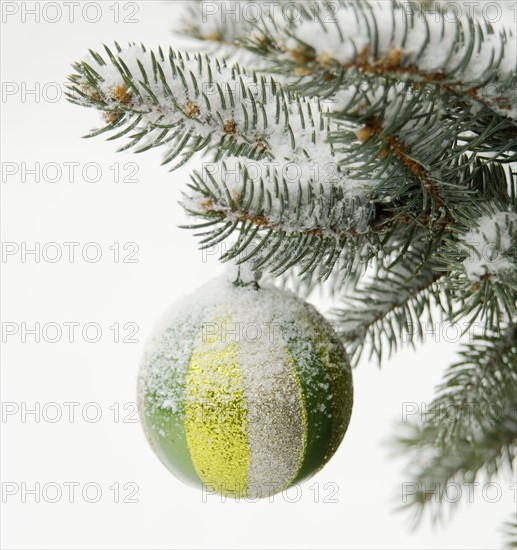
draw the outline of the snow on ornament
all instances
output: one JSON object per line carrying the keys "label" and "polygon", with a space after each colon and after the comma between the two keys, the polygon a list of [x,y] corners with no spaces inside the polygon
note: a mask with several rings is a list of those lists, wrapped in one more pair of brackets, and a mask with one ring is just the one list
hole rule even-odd
{"label": "snow on ornament", "polygon": [[268,497],[311,476],[326,464],[341,443],[351,416],[353,397],[352,374],[347,356],[332,327],[313,307],[290,292],[252,282],[246,285],[231,282],[224,276],[208,284],[170,308],[147,345],[140,371],[138,393],[140,413],[145,433],[153,450],[168,469],[184,482],[206,488],[226,496],[253,498]]}

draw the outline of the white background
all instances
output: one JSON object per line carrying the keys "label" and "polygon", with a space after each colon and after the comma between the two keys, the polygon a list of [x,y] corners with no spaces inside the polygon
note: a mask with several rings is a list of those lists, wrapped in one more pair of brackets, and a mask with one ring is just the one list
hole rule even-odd
{"label": "white background", "polygon": [[[115,423],[113,405],[135,402],[135,381],[143,344],[157,318],[168,305],[218,274],[222,268],[215,260],[205,261],[191,232],[176,227],[186,221],[178,202],[192,165],[171,174],[160,164],[160,153],[135,154],[114,152],[120,143],[106,143],[102,137],[83,141],[79,137],[100,123],[97,113],[71,105],[60,95],[72,62],[103,43],[138,41],[155,48],[158,44],[182,48],[186,42],[170,33],[181,7],[179,2],[140,2],[133,17],[138,23],[114,22],[113,2],[102,2],[100,21],[91,24],[95,9],[83,16],[80,5],[71,23],[64,5],[62,18],[54,23],[14,14],[2,24],[2,100],[2,241],[30,248],[56,242],[79,242],[74,263],[64,259],[55,263],[17,254],[3,258],[2,322],[34,324],[80,322],[74,343],[69,343],[66,331],[57,343],[34,342],[34,336],[10,335],[3,347],[1,389],[3,402],[31,408],[51,402],[60,404],[64,417],[55,423],[18,414],[2,418],[2,483],[26,484],[27,488],[54,482],[65,490],[59,502],[35,501],[34,495],[2,495],[2,547],[12,549],[217,548],[498,548],[502,542],[498,528],[515,507],[511,477],[500,478],[501,498],[497,503],[486,502],[479,487],[470,505],[466,488],[452,520],[434,529],[427,520],[414,533],[408,530],[408,514],[395,511],[401,503],[401,483],[411,481],[404,471],[404,462],[391,457],[388,443],[396,434],[404,402],[421,403],[430,400],[445,366],[452,361],[458,346],[447,342],[444,334],[428,335],[429,342],[417,350],[400,352],[380,370],[365,359],[355,373],[355,406],[349,431],[334,459],[312,480],[302,485],[296,503],[277,494],[273,502],[222,502],[220,496],[203,500],[201,492],[181,484],[160,463],[146,443],[138,423],[122,422],[128,408]],[[137,242],[137,263],[115,262],[110,245]],[[138,324],[137,343],[115,343],[111,325]],[[122,488],[127,481],[138,485],[137,503],[114,502],[113,483],[120,483],[122,498],[129,493]],[[80,253],[87,242],[98,242],[103,254],[98,263],[85,262]],[[89,321],[102,327],[102,337],[98,343],[86,343],[80,329]],[[136,183],[115,182],[112,165],[119,163],[121,177],[128,176],[127,162],[137,163]],[[97,483],[103,495],[97,503],[87,502],[80,492],[86,483]],[[103,416],[98,422],[87,422],[82,414],[85,403],[98,402]],[[98,182],[86,181],[95,177],[94,169],[84,177],[80,174],[86,163],[97,163],[103,174]],[[39,184],[33,175],[21,173],[23,163],[30,170],[38,161],[42,167]],[[75,421],[69,423],[64,402],[78,402]],[[65,482],[78,482],[74,502],[70,504]],[[336,502],[322,502],[330,492],[327,483],[337,484]],[[72,183],[64,162],[80,163]],[[53,162],[63,169],[62,179],[53,183]],[[132,12],[130,2],[121,2],[120,19]],[[21,170],[15,175],[4,174],[14,166]],[[22,93],[39,86],[37,96]],[[46,407],[47,417],[52,418],[56,410]],[[286,496],[296,501],[296,490]]]}

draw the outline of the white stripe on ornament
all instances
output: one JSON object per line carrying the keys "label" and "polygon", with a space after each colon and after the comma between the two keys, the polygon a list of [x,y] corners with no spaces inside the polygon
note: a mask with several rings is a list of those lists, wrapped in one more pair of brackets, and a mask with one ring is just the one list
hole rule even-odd
{"label": "white stripe on ornament", "polygon": [[278,326],[253,322],[244,327],[241,325],[238,362],[244,379],[245,394],[248,408],[248,439],[251,455],[248,478],[248,486],[247,497],[252,498],[264,498],[276,493],[288,486],[299,470],[304,456],[306,440],[306,425],[304,403],[302,392],[291,356]]}

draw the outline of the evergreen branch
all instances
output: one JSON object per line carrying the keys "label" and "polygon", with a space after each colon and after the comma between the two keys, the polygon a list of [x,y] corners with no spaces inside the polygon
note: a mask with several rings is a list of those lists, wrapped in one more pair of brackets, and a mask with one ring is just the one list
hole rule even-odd
{"label": "evergreen branch", "polygon": [[[498,412],[506,407],[508,415],[513,417],[513,441],[517,444],[517,324],[513,323],[500,333],[474,336],[470,345],[461,352],[461,360],[451,366],[438,390],[439,394],[433,403],[433,409],[439,410],[448,407],[448,412],[452,411],[454,418],[450,425],[445,428],[435,425],[441,441],[445,443],[452,438],[464,438],[471,441],[475,438],[476,428],[487,422],[499,424]],[[473,411],[468,409],[472,403],[473,399],[475,407]],[[469,410],[468,416],[462,414],[465,410]],[[508,394],[505,388],[509,388]]]}
{"label": "evergreen branch", "polygon": [[216,159],[228,155],[238,155],[253,158],[269,157],[276,156],[291,158],[300,155],[308,156],[316,143],[331,157],[330,146],[324,144],[325,131],[329,124],[318,102],[309,102],[282,89],[273,79],[246,73],[242,68],[235,64],[229,67],[222,62],[198,55],[193,57],[169,50],[167,57],[160,48],[156,54],[136,45],[124,50],[117,45],[116,55],[107,48],[108,62],[98,53],[91,52],[88,60],[74,64],[76,74],[70,76],[69,100],[79,105],[94,108],[105,114],[106,126],[89,134],[94,135],[109,131],[117,131],[109,139],[115,139],[128,135],[131,139],[121,150],[139,146],[135,152],[142,152],[151,148],[165,146],[167,150],[163,163],[167,163],[181,156],[181,165],[199,150],[211,148]]}
{"label": "evergreen branch", "polygon": [[436,308],[443,313],[450,313],[452,306],[450,298],[447,293],[441,292],[437,284],[443,274],[435,270],[428,259],[432,249],[438,245],[430,241],[426,250],[425,245],[426,236],[419,233],[420,246],[392,254],[367,277],[363,277],[355,287],[345,295],[342,306],[333,310],[332,315],[338,325],[341,336],[354,363],[358,363],[365,350],[369,350],[369,358],[375,357],[380,365],[384,354],[384,346],[388,345],[388,355],[392,354],[403,344],[414,345],[415,338],[422,340],[425,334],[424,325],[428,322],[433,325],[433,310]]}
{"label": "evergreen branch", "polygon": [[447,484],[451,481],[460,479],[472,483],[482,469],[491,478],[504,466],[512,469],[517,452],[517,322],[512,322],[500,333],[486,332],[482,335],[473,336],[461,353],[462,359],[450,367],[436,397],[427,409],[424,424],[410,423],[406,428],[408,435],[400,438],[398,444],[400,450],[417,455],[419,459],[412,471],[412,480],[418,487],[405,506],[416,508],[416,519],[420,518],[424,508],[433,501],[437,503],[443,500]]}
{"label": "evergreen branch", "polygon": [[[280,162],[231,159],[229,166],[218,164],[200,174],[196,173],[192,181],[190,195],[185,195],[183,203],[189,214],[202,219],[199,224],[192,224],[190,228],[203,228],[201,246],[211,247],[234,234],[238,234],[238,242],[225,254],[224,259],[236,258],[252,241],[257,243],[257,267],[270,269],[277,275],[298,264],[304,267],[299,274],[309,278],[317,271],[322,281],[329,276],[345,250],[349,250],[355,239],[354,248],[361,250],[360,242],[369,242],[371,253],[360,256],[363,264],[380,252],[377,243],[384,248],[391,238],[404,254],[419,242],[428,242],[427,259],[435,255],[443,235],[452,230],[456,222],[453,208],[449,216],[442,215],[443,207],[435,214],[432,201],[429,211],[425,211],[425,196],[417,193],[423,189],[418,183],[407,181],[397,189],[391,189],[389,179],[381,170],[378,179],[364,179],[362,160],[355,158],[346,171],[337,168],[332,178],[324,177],[309,160]],[[506,175],[495,172],[490,165],[479,163],[473,166],[466,163],[465,185],[442,187],[447,204],[454,204],[460,197],[463,202],[472,194],[472,202],[477,200],[476,193],[485,192],[486,178],[498,174],[499,179],[491,181],[490,193],[506,182]],[[340,269],[342,275],[350,276],[351,267],[357,268],[356,256],[352,255],[345,269]],[[325,264],[321,271],[316,256]],[[294,176],[288,173],[293,168]],[[254,254],[245,257],[248,261]],[[476,175],[469,174],[475,169]]]}
{"label": "evergreen branch", "polygon": [[[404,254],[404,264],[396,263],[394,270],[379,267],[345,298],[344,305],[334,312],[350,352],[354,354],[355,361],[359,360],[364,349],[370,349],[370,356],[375,355],[380,364],[382,358],[383,342],[389,343],[389,354],[395,351],[404,339],[413,345],[414,337],[423,338],[421,316],[425,310],[429,316],[432,307],[437,308],[449,322],[456,323],[467,317],[465,327],[475,323],[476,318],[482,318],[488,327],[497,327],[503,319],[515,317],[517,289],[517,259],[515,253],[515,241],[517,237],[517,218],[502,201],[498,209],[493,202],[490,213],[477,204],[486,204],[474,197],[473,207],[459,215],[454,213],[454,224],[433,238],[431,231],[424,235],[424,239],[431,239],[426,256],[430,262],[427,266],[420,255],[422,249],[414,245],[423,239],[420,232],[402,237],[399,247],[410,247]],[[486,185],[490,185],[489,191],[485,190],[485,197],[498,197],[500,202],[507,191],[501,179],[499,190],[496,179],[487,182],[486,177],[494,174],[490,167],[479,163],[475,189],[481,192]],[[484,228],[482,232],[471,230],[477,220]],[[439,235],[444,237],[443,243]]]}
{"label": "evergreen branch", "polygon": [[[495,115],[488,109],[479,109],[474,113],[459,109],[456,102],[450,98],[431,95],[422,90],[414,93],[406,85],[382,83],[377,83],[376,87],[352,96],[344,96],[334,107],[333,116],[339,129],[329,135],[334,144],[346,143],[355,137],[365,144],[372,143],[372,148],[364,150],[363,154],[369,154],[371,163],[378,162],[378,158],[392,158],[400,163],[414,176],[425,182],[438,178],[445,172],[447,181],[453,182],[462,174],[458,172],[476,156],[489,162],[512,162],[517,160],[517,134],[515,125],[509,120]],[[461,164],[455,162],[458,157],[463,157]],[[450,167],[454,167],[458,170],[454,173]]]}
{"label": "evergreen branch", "polygon": [[[260,21],[260,36],[257,32],[240,38],[242,44],[271,62],[270,70],[299,74],[308,86],[317,89],[328,89],[333,80],[338,80],[340,87],[350,85],[369,76],[393,82],[405,82],[417,89],[426,88],[442,95],[451,95],[466,105],[483,105],[502,115],[517,118],[517,107],[514,90],[517,79],[515,54],[516,36],[504,30],[498,34],[486,21],[482,23],[469,16],[446,22],[443,16],[437,20],[434,14],[418,10],[408,10],[409,4],[396,2],[390,3],[338,1],[339,10],[334,10],[335,2],[299,2],[296,7],[301,16],[296,22],[280,17]],[[497,83],[497,89],[490,88],[487,83]]]}
{"label": "evergreen branch", "polygon": [[[302,268],[302,274],[307,274],[324,265],[325,272],[329,274],[343,249],[351,239],[360,240],[372,227],[372,205],[368,202],[369,180],[354,181],[337,171],[332,180],[326,181],[311,170],[310,162],[250,162],[245,159],[228,159],[216,169],[194,174],[189,193],[184,195],[182,204],[190,215],[202,218],[201,222],[188,227],[203,229],[202,247],[212,247],[234,232],[238,233],[237,242],[223,255],[223,259],[236,259],[240,262],[253,260],[255,269],[267,268],[277,274],[298,263]],[[378,217],[376,231],[383,231],[382,222]],[[295,168],[295,175],[289,176],[289,166]]]}
{"label": "evergreen branch", "polygon": [[[501,394],[505,387],[515,387],[517,383],[517,324],[511,323],[501,332],[491,332],[485,327],[483,335],[469,333],[470,341],[460,353],[461,360],[449,367],[442,384],[437,389],[438,394],[433,401],[428,419],[437,438],[442,445],[457,437],[471,439],[471,435],[486,419],[487,414],[491,414],[493,420],[497,415],[494,408],[504,402],[508,402],[508,408],[512,408],[512,394],[509,395],[507,401],[501,400]],[[452,421],[444,423],[444,411],[452,416]],[[474,402],[477,407],[473,410],[469,409]],[[517,401],[513,401],[513,406],[517,408]]]}
{"label": "evergreen branch", "polygon": [[[184,194],[183,205],[190,215],[201,218],[201,222],[188,226],[194,229],[201,228],[202,247],[212,247],[236,232],[238,241],[224,254],[224,259],[237,258],[242,262],[254,258],[256,268],[268,268],[277,275],[296,265],[301,267],[300,276],[309,277],[316,271],[326,280],[345,250],[362,251],[362,243],[369,242],[370,252],[365,255],[361,253],[361,263],[367,262],[387,241],[383,238],[395,232],[399,237],[397,247],[405,252],[413,240],[421,240],[425,231],[429,234],[430,250],[438,242],[443,231],[439,218],[434,218],[425,212],[411,217],[407,212],[403,215],[377,197],[385,182],[381,179],[354,179],[354,168],[358,176],[363,169],[360,164],[345,171],[337,169],[331,178],[326,177],[309,161],[286,162],[256,161],[234,158],[193,175],[189,194]],[[353,254],[346,261],[347,268],[340,266],[341,273],[349,275],[351,266],[357,267],[357,256]],[[247,253],[244,259],[240,258],[242,251],[250,249],[250,242],[255,242],[254,253]],[[289,174],[289,168],[294,168],[294,174]],[[395,231],[403,226],[404,231]]]}
{"label": "evergreen branch", "polygon": [[428,434],[423,430],[414,429],[409,436],[400,439],[399,443],[406,454],[408,449],[418,457],[419,466],[415,473],[411,472],[409,476],[411,487],[417,487],[407,498],[402,508],[413,509],[413,520],[416,525],[421,519],[426,508],[432,513],[434,521],[439,519],[442,509],[438,504],[442,503],[447,496],[447,488],[451,483],[474,484],[481,471],[486,472],[489,480],[502,469],[511,466],[517,455],[517,451],[515,409],[505,409],[499,415],[497,424],[487,425],[477,433],[474,441],[458,441],[448,445],[446,453],[442,447],[433,446],[432,434]]}
{"label": "evergreen branch", "polygon": [[[517,111],[514,89],[517,82],[516,63],[512,61],[515,37],[504,32],[498,37],[492,28],[485,29],[469,18],[444,26],[444,17],[437,21],[431,13],[407,13],[407,3],[395,6],[393,13],[384,13],[377,4],[340,2],[336,22],[324,23],[333,20],[330,3],[295,3],[302,17],[302,23],[286,22],[286,15],[256,23],[239,38],[236,34],[237,24],[217,22],[226,30],[232,26],[232,43],[251,47],[258,60],[269,58],[274,64],[267,68],[284,76],[301,72],[305,74],[313,64],[322,70],[288,85],[306,95],[332,97],[329,107],[334,108],[343,119],[361,121],[368,126],[373,120],[381,121],[390,116],[391,103],[398,103],[396,115],[399,121],[410,122],[424,117],[428,120],[433,110],[437,121],[431,147],[421,148],[428,154],[438,147],[440,151],[449,151],[451,158],[467,150],[494,155],[494,151],[508,162],[517,160],[517,138],[515,123],[504,109],[498,115],[489,101],[483,101],[490,95],[486,89],[508,92],[505,107]],[[428,65],[435,63],[437,43],[449,42],[454,54],[447,57],[448,65],[464,51],[468,58],[453,66],[465,74],[472,73],[484,85],[460,90],[453,89],[454,79],[447,80],[445,71],[438,71],[434,80],[414,66],[403,62],[402,49],[394,49],[390,36],[399,36],[408,51],[405,56],[411,58],[419,48],[411,48],[412,40],[426,40],[420,55]],[[329,55],[318,56],[310,41],[318,47],[353,57],[351,51],[357,54],[348,66],[329,69]],[[369,63],[367,54],[374,44],[379,52],[385,46],[386,56]],[[209,16],[199,30],[212,29],[217,18]],[[414,106],[427,106],[436,103],[429,112],[414,114]],[[389,15],[393,31],[389,37],[386,22]],[[411,155],[425,165],[424,159],[411,150]],[[366,44],[362,53],[358,51],[357,41]],[[454,151],[448,150],[455,140],[460,143]],[[386,155],[389,150],[384,146],[379,149],[381,155]],[[239,13],[240,3],[234,2],[232,7]],[[265,5],[259,13],[270,13]],[[498,62],[494,62],[495,51],[499,52]],[[295,37],[299,25],[301,39]],[[328,44],[338,43],[334,51]],[[378,25],[376,19],[382,19],[384,25]],[[426,137],[422,135],[421,143],[427,143]],[[402,139],[391,132],[391,138]],[[365,114],[364,105],[371,105]],[[400,72],[409,70],[409,76]],[[295,49],[288,55],[289,47]],[[250,46],[249,40],[257,42]],[[222,18],[222,9],[217,15]],[[447,161],[443,155],[442,164]]]}
{"label": "evergreen branch", "polygon": [[[443,131],[429,142],[428,152],[439,146],[443,152],[456,140],[460,144],[450,156],[458,155],[467,150],[489,154],[492,159],[496,150],[498,157],[510,162],[517,160],[517,136],[514,121],[508,117],[508,108],[517,114],[516,85],[515,36],[502,30],[499,37],[489,24],[483,31],[483,25],[468,17],[454,23],[435,16],[441,6],[418,2],[396,4],[393,13],[377,13],[379,6],[373,3],[336,2],[290,2],[273,10],[268,2],[254,2],[264,21],[250,21],[239,2],[210,3],[210,10],[204,10],[204,2],[191,3],[187,27],[199,39],[224,41],[234,48],[243,46],[255,54],[253,63],[270,72],[275,72],[286,81],[284,85],[305,95],[330,98],[328,106],[346,120],[355,119],[368,125],[371,120],[383,120],[389,113],[390,104],[406,96],[410,111],[398,107],[397,118],[412,122],[411,104],[422,105],[437,103],[434,110],[441,115],[437,128]],[[446,40],[455,51],[454,55],[446,60],[449,64],[465,50],[467,58],[455,66],[465,74],[472,70],[475,77],[480,78],[483,85],[460,86],[461,82],[445,78],[446,72],[436,71],[433,78],[425,72],[426,67],[435,63],[435,54]],[[311,39],[321,48],[327,48],[330,52],[341,51],[354,58],[344,69],[329,53],[318,56],[309,43]],[[288,17],[290,5],[302,19],[301,43],[292,37],[292,27],[296,30],[298,23]],[[395,47],[387,33],[391,23],[393,30],[390,36],[400,38],[407,52]],[[417,52],[424,60],[423,73],[409,61]],[[383,46],[385,54],[374,61],[364,54],[376,47],[378,57]],[[506,104],[498,116],[492,108],[492,101]],[[413,46],[412,40],[421,40],[425,37],[422,49]],[[360,40],[366,46],[361,55],[357,44]],[[500,92],[508,94],[508,98],[503,100],[496,95]],[[339,48],[326,47],[335,39]],[[227,11],[235,15],[239,25],[230,15],[223,17]],[[290,56],[286,53],[295,43],[296,47]],[[375,106],[365,113],[365,105]],[[317,37],[323,33],[325,37],[318,42]],[[337,5],[338,18],[333,17]],[[364,37],[355,27],[361,27]],[[381,155],[387,152],[380,147]],[[342,27],[340,17],[346,22]]]}
{"label": "evergreen branch", "polygon": [[494,200],[478,200],[458,209],[455,214],[457,223],[445,240],[445,245],[440,260],[440,269],[448,271],[447,286],[454,294],[457,301],[462,304],[461,315],[470,318],[472,323],[477,317],[482,317],[489,328],[497,328],[503,318],[514,318],[517,311],[517,204],[509,198],[504,199],[502,189],[497,197],[496,187],[491,189]]}
{"label": "evergreen branch", "polygon": [[375,136],[381,144],[380,157],[384,158],[391,154],[398,161],[406,168],[410,176],[414,178],[420,182],[433,202],[433,211],[443,208],[444,204],[437,186],[433,181],[428,170],[422,163],[415,159],[407,145],[395,134],[386,132],[383,123],[374,117],[369,122],[356,133],[360,142],[365,142]]}
{"label": "evergreen branch", "polygon": [[[190,0],[187,5],[180,20],[179,31],[180,33],[204,42],[212,42],[217,45],[239,47],[239,40],[249,33],[254,31],[256,27],[254,20],[248,17],[239,17],[240,6],[238,1],[232,0],[225,2],[212,2],[208,5],[202,0]],[[268,3],[263,0],[257,0],[256,5],[261,9],[266,7]]]}

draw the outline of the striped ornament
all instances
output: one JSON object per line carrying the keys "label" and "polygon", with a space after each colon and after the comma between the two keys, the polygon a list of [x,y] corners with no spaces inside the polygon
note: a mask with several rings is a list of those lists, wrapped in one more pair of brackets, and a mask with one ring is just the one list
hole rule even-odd
{"label": "striped ornament", "polygon": [[138,391],[141,420],[150,445],[167,468],[184,482],[206,487],[225,496],[256,498],[267,497],[311,476],[329,460],[339,446],[349,423],[353,398],[352,376],[347,356],[333,329],[314,308],[290,292],[271,287],[237,286],[222,278],[203,287],[192,296],[173,306],[165,315],[147,346],[140,370]]}

